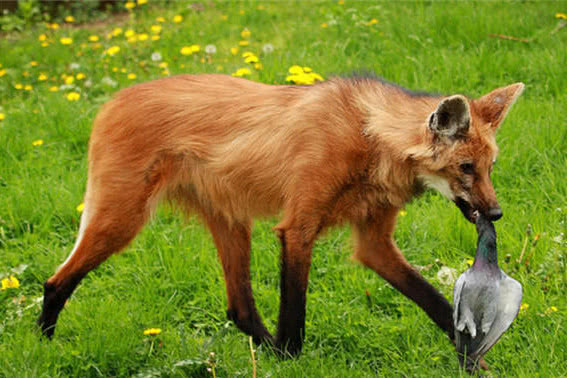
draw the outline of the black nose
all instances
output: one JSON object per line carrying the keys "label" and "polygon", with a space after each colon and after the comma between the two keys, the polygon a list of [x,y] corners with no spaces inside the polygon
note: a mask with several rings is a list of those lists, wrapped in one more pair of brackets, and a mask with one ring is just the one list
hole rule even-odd
{"label": "black nose", "polygon": [[498,207],[494,208],[492,208],[488,210],[487,217],[492,221],[496,221],[500,219],[503,215],[502,210]]}

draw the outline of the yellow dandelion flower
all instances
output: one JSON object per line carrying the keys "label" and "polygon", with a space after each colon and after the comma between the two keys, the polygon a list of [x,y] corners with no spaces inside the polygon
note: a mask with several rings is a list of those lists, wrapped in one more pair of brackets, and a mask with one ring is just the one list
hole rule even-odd
{"label": "yellow dandelion flower", "polygon": [[136,3],[129,1],[127,2],[126,2],[124,6],[125,6],[125,8],[129,10],[133,9],[136,5]]}
{"label": "yellow dandelion flower", "polygon": [[239,43],[240,46],[249,46],[249,41],[245,40],[241,40]]}
{"label": "yellow dandelion flower", "polygon": [[120,47],[118,46],[113,46],[109,48],[104,52],[108,55],[111,56],[112,56],[116,54],[120,51]]}
{"label": "yellow dandelion flower", "polygon": [[529,304],[525,303],[522,303],[520,307],[520,311],[523,312],[527,311],[529,308]]}
{"label": "yellow dandelion flower", "polygon": [[251,33],[246,27],[245,29],[241,31],[241,37],[244,39],[246,39],[250,37]]}
{"label": "yellow dandelion flower", "polygon": [[292,74],[300,74],[304,73],[302,67],[298,65],[294,65],[289,68],[288,72]]}
{"label": "yellow dandelion flower", "polygon": [[95,35],[90,35],[88,38],[89,41],[92,42],[98,42],[99,40],[99,36]]}
{"label": "yellow dandelion flower", "polygon": [[36,61],[31,61],[30,64],[33,68],[34,67],[38,66],[38,62]]}
{"label": "yellow dandelion flower", "polygon": [[24,89],[23,88],[23,84],[19,83],[18,83],[14,85],[14,88],[18,90]]}
{"label": "yellow dandelion flower", "polygon": [[328,24],[327,23],[323,23],[319,26],[322,28],[327,28],[328,26]]}
{"label": "yellow dandelion flower", "polygon": [[180,15],[175,15],[172,20],[173,20],[174,23],[181,23],[183,21],[183,17]]}
{"label": "yellow dandelion flower", "polygon": [[552,314],[553,313],[558,311],[558,308],[556,306],[552,306],[547,309],[546,308],[545,314],[548,315]]}
{"label": "yellow dandelion flower", "polygon": [[311,73],[310,76],[316,81],[324,81],[324,78],[320,75],[316,73]]}
{"label": "yellow dandelion flower", "polygon": [[160,39],[160,36],[158,35],[153,35],[151,38],[152,41],[156,41]]}
{"label": "yellow dandelion flower", "polygon": [[200,45],[196,44],[195,44],[191,46],[191,50],[193,53],[198,52],[202,49],[201,48]]}
{"label": "yellow dandelion flower", "polygon": [[567,19],[567,14],[563,13],[556,13],[555,16],[556,18],[561,19]]}
{"label": "yellow dandelion flower", "polygon": [[80,99],[80,94],[76,92],[71,92],[67,94],[66,97],[68,101],[76,101]]}
{"label": "yellow dandelion flower", "polygon": [[372,19],[365,24],[368,26],[370,26],[378,23],[378,20],[375,18]]}
{"label": "yellow dandelion flower", "polygon": [[263,65],[260,63],[256,63],[254,66],[255,69],[257,70],[261,70],[263,69]]}
{"label": "yellow dandelion flower", "polygon": [[166,69],[167,70],[163,70],[161,73],[162,75],[167,76],[170,74],[170,71]]}
{"label": "yellow dandelion flower", "polygon": [[128,79],[132,80],[136,79],[137,75],[134,73],[129,73],[127,76]]}
{"label": "yellow dandelion flower", "polygon": [[59,29],[59,24],[57,23],[53,23],[48,26],[50,29],[55,30]]}
{"label": "yellow dandelion flower", "polygon": [[40,146],[44,144],[44,141],[41,139],[37,140],[36,140],[32,142],[32,145],[35,146]]}
{"label": "yellow dandelion flower", "polygon": [[31,91],[33,88],[33,86],[28,84],[29,85],[25,85],[24,88],[24,90],[29,91]]}
{"label": "yellow dandelion flower", "polygon": [[127,69],[125,68],[121,68],[120,71],[122,73],[126,73],[127,71]]}
{"label": "yellow dandelion flower", "polygon": [[65,84],[69,85],[74,83],[75,79],[73,76],[67,76],[66,78],[65,76],[64,82],[65,80]]}
{"label": "yellow dandelion flower", "polygon": [[159,62],[159,67],[162,68],[167,68],[168,66],[168,62],[161,62],[160,64]]}
{"label": "yellow dandelion flower", "polygon": [[122,34],[123,33],[123,29],[119,27],[117,28],[115,28],[112,33],[113,36],[118,36]]}
{"label": "yellow dandelion flower", "polygon": [[157,34],[159,34],[162,30],[162,26],[160,25],[152,25],[151,28],[152,33]]}
{"label": "yellow dandelion flower", "polygon": [[184,55],[190,55],[194,52],[193,51],[191,46],[184,46],[180,51],[181,54]]}
{"label": "yellow dandelion flower", "polygon": [[11,275],[8,278],[2,279],[1,284],[1,290],[3,290],[19,288],[20,284],[19,280],[15,277]]}
{"label": "yellow dandelion flower", "polygon": [[69,37],[64,37],[60,38],[60,43],[64,45],[71,45],[73,43],[73,39]]}
{"label": "yellow dandelion flower", "polygon": [[64,22],[71,23],[75,22],[75,20],[73,16],[66,16],[64,20],[66,21]]}
{"label": "yellow dandelion flower", "polygon": [[232,55],[237,55],[239,50],[239,48],[237,47],[232,47],[230,50]]}
{"label": "yellow dandelion flower", "polygon": [[149,37],[149,35],[145,33],[141,33],[143,34],[138,34],[137,38],[139,39],[137,40],[143,41],[147,40]]}
{"label": "yellow dandelion flower", "polygon": [[83,73],[79,73],[76,75],[76,79],[78,80],[82,80],[86,78],[86,75]]}
{"label": "yellow dandelion flower", "polygon": [[41,74],[38,77],[38,81],[46,81],[48,78],[48,76],[43,73],[39,73]]}
{"label": "yellow dandelion flower", "polygon": [[137,35],[136,35],[129,37],[127,41],[130,43],[134,43],[138,41],[138,39]]}
{"label": "yellow dandelion flower", "polygon": [[137,0],[137,5],[142,5],[147,4],[148,0]]}
{"label": "yellow dandelion flower", "polygon": [[339,0],[338,3],[340,5],[344,5],[345,3],[345,1],[343,0]]}
{"label": "yellow dandelion flower", "polygon": [[323,81],[323,78],[319,75],[315,73],[295,73],[297,74],[293,74],[286,77],[286,81],[289,81],[299,85],[310,85],[315,83],[315,81]]}
{"label": "yellow dandelion flower", "polygon": [[23,74],[24,77],[29,77],[30,74],[28,73],[30,72],[24,71]]}
{"label": "yellow dandelion flower", "polygon": [[39,41],[42,42],[46,41],[47,39],[47,38],[46,34],[41,34],[38,38]]}
{"label": "yellow dandelion flower", "polygon": [[156,18],[156,22],[164,23],[165,22],[165,18],[160,16]]}
{"label": "yellow dandelion flower", "polygon": [[41,46],[44,47],[50,46],[49,45],[49,43],[47,42],[42,42]]}
{"label": "yellow dandelion flower", "polygon": [[84,211],[85,205],[84,203],[80,203],[76,208],[76,211],[80,213]]}
{"label": "yellow dandelion flower", "polygon": [[399,212],[399,216],[403,217],[406,216],[408,215],[406,214],[408,214],[406,210],[402,210]]}
{"label": "yellow dandelion flower", "polygon": [[246,57],[252,56],[255,54],[249,51],[246,52],[242,53],[242,55],[240,55],[244,58],[248,58]]}
{"label": "yellow dandelion flower", "polygon": [[162,330],[159,328],[150,328],[143,331],[144,335],[157,335],[161,334]]}
{"label": "yellow dandelion flower", "polygon": [[466,262],[469,267],[473,265],[474,261],[473,259],[467,259]]}
{"label": "yellow dandelion flower", "polygon": [[258,57],[254,55],[252,55],[245,58],[245,63],[258,63],[259,61]]}
{"label": "yellow dandelion flower", "polygon": [[5,114],[4,113],[0,113],[0,121],[3,121],[5,118]]}
{"label": "yellow dandelion flower", "polygon": [[49,89],[50,92],[56,92],[60,89],[56,86],[51,86]]}
{"label": "yellow dandelion flower", "polygon": [[312,68],[308,67],[309,66],[304,66],[303,68],[302,66],[303,72],[307,73],[311,73],[312,72]]}
{"label": "yellow dandelion flower", "polygon": [[246,76],[251,74],[251,73],[250,69],[246,68],[241,68],[236,71],[237,72],[232,73],[232,76],[239,77],[241,77]]}
{"label": "yellow dandelion flower", "polygon": [[0,77],[4,76],[6,73],[6,69],[0,69]]}
{"label": "yellow dandelion flower", "polygon": [[131,37],[135,35],[135,31],[132,29],[128,29],[124,34],[127,38]]}

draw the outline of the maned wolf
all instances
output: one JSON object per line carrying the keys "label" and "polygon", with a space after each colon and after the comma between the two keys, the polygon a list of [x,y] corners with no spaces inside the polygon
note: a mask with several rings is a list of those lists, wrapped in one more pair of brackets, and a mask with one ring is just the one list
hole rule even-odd
{"label": "maned wolf", "polygon": [[[228,301],[228,317],[257,343],[267,341],[292,355],[301,351],[304,334],[306,295],[313,242],[327,227],[348,222],[354,229],[355,248],[354,257],[419,305],[453,341],[452,306],[404,258],[392,238],[398,212],[404,204],[428,187],[435,188],[457,205],[468,220],[473,222],[477,211],[494,221],[502,216],[489,175],[498,152],[494,134],[524,87],[522,82],[495,90],[476,100],[461,95],[439,96],[415,93],[375,78],[335,78],[313,86],[267,85],[222,75],[180,75],[137,85],[121,91],[103,107],[95,120],[89,147],[89,173],[78,239],[69,257],[46,282],[42,314],[38,321],[45,335],[52,337],[59,312],[81,279],[110,256],[126,247],[141,229],[160,200],[167,199],[200,216],[212,234],[224,271]],[[275,215],[282,211],[282,220],[274,228],[281,241],[281,296],[277,335],[274,339],[265,327],[254,305],[249,274],[251,224],[254,217]]]}

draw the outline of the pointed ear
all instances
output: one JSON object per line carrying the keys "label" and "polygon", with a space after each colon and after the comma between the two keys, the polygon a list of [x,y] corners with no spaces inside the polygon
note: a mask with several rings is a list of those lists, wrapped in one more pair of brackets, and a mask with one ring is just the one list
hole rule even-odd
{"label": "pointed ear", "polygon": [[467,134],[470,124],[470,111],[468,101],[463,95],[455,95],[445,99],[440,103],[435,111],[430,115],[429,122],[429,129],[436,137],[444,137],[453,140],[463,136]]}
{"label": "pointed ear", "polygon": [[481,98],[474,101],[474,105],[483,119],[487,122],[491,123],[491,127],[495,130],[497,129],[506,116],[511,107],[524,90],[525,86],[523,83],[517,83],[505,87],[496,89]]}

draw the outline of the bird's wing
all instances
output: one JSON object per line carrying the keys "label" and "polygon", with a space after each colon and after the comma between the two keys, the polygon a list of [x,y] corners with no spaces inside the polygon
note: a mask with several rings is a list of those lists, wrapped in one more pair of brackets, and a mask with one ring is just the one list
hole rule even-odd
{"label": "bird's wing", "polygon": [[453,316],[455,330],[456,342],[459,349],[460,347],[460,343],[465,342],[463,338],[464,333],[470,334],[471,338],[475,338],[477,334],[477,326],[475,322],[475,315],[474,308],[476,301],[475,291],[476,291],[474,275],[472,271],[468,270],[460,276],[455,285],[454,292],[454,304],[455,308]]}
{"label": "bird's wing", "polygon": [[492,327],[498,315],[499,307],[499,296],[500,292],[499,287],[499,282],[496,282],[496,285],[489,290],[484,293],[484,300],[485,302],[482,308],[482,313],[478,314],[479,318],[478,325],[482,334],[487,334]]}
{"label": "bird's wing", "polygon": [[460,275],[455,284],[454,289],[453,296],[454,310],[453,314],[454,326],[457,327],[457,325],[459,318],[460,303],[463,287],[464,289],[465,279],[467,272],[464,272],[464,273]]}
{"label": "bird's wing", "polygon": [[479,344],[478,348],[474,354],[483,355],[495,344],[504,332],[508,329],[518,313],[520,308],[522,296],[522,287],[519,282],[511,278],[502,272],[502,278],[500,282],[500,286],[499,295],[497,299],[498,303],[497,314],[490,328]]}

